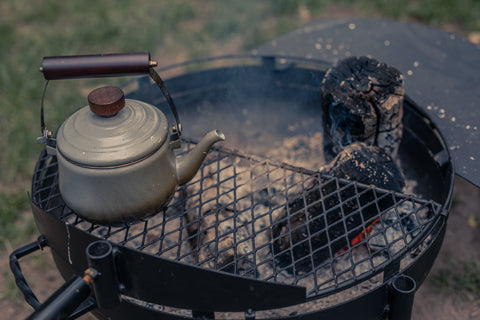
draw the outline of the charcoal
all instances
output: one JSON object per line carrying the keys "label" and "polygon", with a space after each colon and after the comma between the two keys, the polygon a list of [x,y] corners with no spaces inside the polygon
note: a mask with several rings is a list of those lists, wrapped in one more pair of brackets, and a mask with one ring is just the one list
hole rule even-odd
{"label": "charcoal", "polygon": [[[369,185],[398,192],[405,186],[405,180],[402,173],[388,154],[381,148],[357,142],[345,147],[331,163],[320,170],[326,177],[317,180],[308,188],[303,196],[298,196],[289,202],[285,211],[276,221],[272,227],[273,241],[273,252],[279,265],[286,268],[290,272],[300,273],[307,272],[324,264],[340,250],[344,248],[363,231],[365,222],[373,223],[380,213],[394,205],[393,195],[387,195],[375,203],[375,196],[374,191],[364,192],[358,201],[355,196],[356,191],[353,185],[349,188],[339,189],[335,179],[328,180],[328,176],[356,181]],[[359,202],[366,204],[371,203],[359,210]]]}
{"label": "charcoal", "polygon": [[320,169],[322,173],[332,176],[358,182],[369,185],[373,185],[380,188],[398,192],[401,192],[406,183],[403,174],[390,155],[382,148],[375,146],[371,146],[364,143],[355,142],[351,144],[343,149],[332,162]]}
{"label": "charcoal", "polygon": [[396,69],[380,63],[377,60],[365,57],[351,57],[340,61],[327,72],[322,82],[322,114],[325,144],[324,151],[328,162],[334,157],[346,146],[356,141],[364,142],[370,145],[376,145],[382,148],[393,157],[396,157],[402,136],[402,125],[404,90],[402,74]]}

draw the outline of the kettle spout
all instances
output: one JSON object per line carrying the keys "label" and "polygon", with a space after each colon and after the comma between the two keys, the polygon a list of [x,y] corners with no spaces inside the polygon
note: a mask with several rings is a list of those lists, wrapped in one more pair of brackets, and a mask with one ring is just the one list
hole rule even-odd
{"label": "kettle spout", "polygon": [[177,158],[176,163],[177,176],[178,184],[181,185],[186,183],[193,178],[200,167],[202,163],[208,152],[214,143],[225,140],[225,135],[221,131],[217,130],[212,130],[204,136],[200,142],[191,150],[186,154]]}

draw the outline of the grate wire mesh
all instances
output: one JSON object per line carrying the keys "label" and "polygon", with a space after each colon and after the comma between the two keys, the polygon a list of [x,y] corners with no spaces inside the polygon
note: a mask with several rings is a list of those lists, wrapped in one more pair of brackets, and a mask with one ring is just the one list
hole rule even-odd
{"label": "grate wire mesh", "polygon": [[[410,195],[395,193],[370,186],[322,175],[316,172],[273,161],[242,155],[238,152],[215,147],[208,155],[197,175],[188,183],[178,189],[168,207],[150,218],[119,226],[104,226],[89,222],[78,216],[64,203],[58,188],[58,175],[56,158],[43,151],[37,164],[33,178],[32,191],[33,202],[47,213],[99,238],[169,259],[242,276],[307,287],[307,299],[313,299],[335,293],[377,275],[393,262],[419,246],[427,237],[439,218],[442,205]],[[184,153],[194,146],[194,141],[183,142]]]}

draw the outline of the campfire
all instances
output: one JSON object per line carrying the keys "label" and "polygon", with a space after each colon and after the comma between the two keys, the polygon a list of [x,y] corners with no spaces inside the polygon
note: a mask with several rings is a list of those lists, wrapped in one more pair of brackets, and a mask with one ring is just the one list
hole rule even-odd
{"label": "campfire", "polygon": [[[432,263],[441,242],[445,225],[445,211],[451,198],[452,166],[448,161],[440,166],[433,155],[444,152],[442,138],[431,130],[431,124],[416,109],[414,103],[404,96],[402,75],[394,69],[369,58],[350,58],[332,67],[305,61],[252,57],[245,65],[222,66],[179,75],[165,82],[175,100],[184,129],[180,153],[189,152],[197,143],[188,136],[198,136],[206,126],[220,128],[227,138],[223,144],[212,148],[195,177],[177,190],[168,206],[149,218],[117,226],[102,225],[82,219],[64,203],[59,190],[56,159],[43,152],[38,162],[32,185],[32,199],[35,217],[40,230],[49,240],[57,266],[65,278],[80,272],[89,264],[84,255],[85,247],[94,240],[107,240],[117,251],[117,280],[123,289],[108,294],[119,298],[114,309],[100,307],[96,312],[121,319],[121,308],[168,316],[265,319],[279,317],[296,318],[311,313],[320,316],[325,312],[357,312],[369,305],[364,317],[384,314],[386,305],[395,310],[411,308],[415,283],[421,283]],[[168,107],[167,101],[157,98],[149,84],[140,80],[142,89],[127,93],[128,98],[147,100],[162,109]],[[178,285],[175,280],[189,282],[189,289]],[[158,270],[170,270],[168,275]]]}

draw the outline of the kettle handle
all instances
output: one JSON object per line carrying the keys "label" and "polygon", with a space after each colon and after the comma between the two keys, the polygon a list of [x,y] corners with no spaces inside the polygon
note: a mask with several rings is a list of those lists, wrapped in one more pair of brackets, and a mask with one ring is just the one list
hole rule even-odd
{"label": "kettle handle", "polygon": [[154,69],[158,62],[151,61],[149,52],[143,53],[98,54],[94,55],[60,56],[44,57],[42,61],[42,66],[40,69],[47,81],[43,93],[41,103],[41,126],[42,134],[44,139],[49,139],[48,135],[51,135],[45,127],[44,118],[44,99],[47,86],[49,80],[94,77],[111,77],[144,74],[149,74],[163,93],[173,113],[176,123],[174,130],[174,134],[180,138],[182,129],[177,110],[173,101],[163,81],[159,75]]}
{"label": "kettle handle", "polygon": [[42,64],[40,70],[46,80],[52,80],[91,77],[111,77],[128,75],[143,74],[148,73],[150,68],[157,66],[156,62],[150,60],[150,53],[105,54],[67,56],[61,56],[43,57]]}

